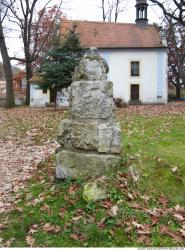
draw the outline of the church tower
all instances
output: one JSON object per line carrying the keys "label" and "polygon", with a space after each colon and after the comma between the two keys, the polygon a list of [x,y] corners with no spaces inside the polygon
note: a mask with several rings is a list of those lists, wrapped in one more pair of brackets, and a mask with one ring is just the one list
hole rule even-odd
{"label": "church tower", "polygon": [[141,27],[144,28],[146,28],[148,24],[147,11],[148,6],[147,1],[148,0],[136,0],[136,24]]}

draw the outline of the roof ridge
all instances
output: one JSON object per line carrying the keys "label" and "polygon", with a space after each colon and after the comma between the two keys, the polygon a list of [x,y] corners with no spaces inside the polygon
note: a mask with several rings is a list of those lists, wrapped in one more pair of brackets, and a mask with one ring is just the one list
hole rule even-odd
{"label": "roof ridge", "polygon": [[[82,22],[86,23],[84,22],[91,23],[105,24],[103,25],[107,24],[118,25],[136,25],[136,23],[129,23],[115,22],[117,23],[113,22],[109,22],[97,21],[83,20],[66,19],[63,19],[64,22]],[[155,26],[150,24],[149,24],[148,26]]]}

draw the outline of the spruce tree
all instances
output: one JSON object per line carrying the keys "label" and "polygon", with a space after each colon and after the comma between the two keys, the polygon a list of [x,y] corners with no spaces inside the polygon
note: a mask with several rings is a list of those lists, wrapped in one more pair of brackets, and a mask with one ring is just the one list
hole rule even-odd
{"label": "spruce tree", "polygon": [[70,29],[64,40],[60,45],[59,41],[52,50],[48,52],[45,63],[42,65],[41,70],[43,78],[42,85],[41,83],[41,88],[44,89],[48,88],[55,92],[55,97],[57,93],[60,89],[65,88],[69,87],[72,82],[72,77],[74,70],[83,54],[84,54],[84,49],[81,44],[80,41],[79,37],[76,31],[76,27],[77,26],[73,25],[72,29]]}

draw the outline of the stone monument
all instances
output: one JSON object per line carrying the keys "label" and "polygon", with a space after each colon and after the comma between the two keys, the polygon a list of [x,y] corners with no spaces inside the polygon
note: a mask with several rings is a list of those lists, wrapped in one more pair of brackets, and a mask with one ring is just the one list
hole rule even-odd
{"label": "stone monument", "polygon": [[62,120],[59,128],[58,141],[61,146],[56,155],[56,178],[63,179],[69,177],[73,178],[80,177],[97,177],[105,174],[107,170],[114,167],[119,161],[121,157],[121,134],[119,125],[116,121],[115,112],[115,107],[113,99],[113,83],[107,80],[108,67],[105,61],[98,53],[96,49],[92,48],[81,60],[79,64],[75,69],[69,95],[69,119]]}

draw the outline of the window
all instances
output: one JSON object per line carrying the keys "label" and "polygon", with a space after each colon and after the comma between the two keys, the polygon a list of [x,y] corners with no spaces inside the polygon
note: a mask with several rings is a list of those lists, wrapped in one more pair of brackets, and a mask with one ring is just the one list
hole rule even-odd
{"label": "window", "polygon": [[132,61],[131,64],[131,76],[135,76],[138,77],[140,73],[140,66],[139,68],[140,64],[139,61]]}
{"label": "window", "polygon": [[47,94],[47,89],[43,89],[43,94]]}

